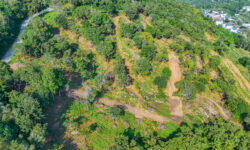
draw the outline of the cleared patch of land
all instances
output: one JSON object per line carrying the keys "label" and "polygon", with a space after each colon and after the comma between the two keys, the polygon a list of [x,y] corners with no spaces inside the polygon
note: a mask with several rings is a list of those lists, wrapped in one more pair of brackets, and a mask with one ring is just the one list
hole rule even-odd
{"label": "cleared patch of land", "polygon": [[170,112],[172,116],[176,116],[180,118],[182,118],[183,114],[182,106],[182,102],[180,98],[176,96],[173,96],[173,93],[177,91],[179,91],[178,90],[175,85],[175,83],[181,80],[181,71],[179,65],[179,61],[178,57],[173,53],[175,52],[170,52],[169,55],[169,66],[171,70],[172,73],[168,82],[167,87],[168,97],[169,95]]}
{"label": "cleared patch of land", "polygon": [[129,106],[131,105],[124,104],[114,101],[110,100],[106,98],[102,98],[98,100],[99,102],[112,107],[116,106],[120,106],[124,108],[124,109],[132,114],[137,118],[143,119],[144,117],[147,118],[148,118],[154,121],[161,122],[161,123],[173,121],[174,122],[176,121],[170,118],[161,116],[157,114],[153,111],[143,109],[135,107]]}

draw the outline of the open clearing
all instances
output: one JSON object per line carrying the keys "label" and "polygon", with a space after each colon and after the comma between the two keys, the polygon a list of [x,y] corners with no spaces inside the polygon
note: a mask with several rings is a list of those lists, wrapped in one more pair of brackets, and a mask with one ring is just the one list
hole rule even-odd
{"label": "open clearing", "polygon": [[176,116],[180,118],[181,119],[183,115],[182,104],[182,102],[180,98],[176,96],[173,96],[173,93],[177,91],[179,91],[178,90],[175,85],[175,83],[181,80],[181,71],[179,65],[179,61],[178,57],[173,53],[175,52],[171,52],[170,54],[169,52],[169,66],[172,73],[168,82],[167,87],[168,97],[169,95],[170,112],[172,116]]}

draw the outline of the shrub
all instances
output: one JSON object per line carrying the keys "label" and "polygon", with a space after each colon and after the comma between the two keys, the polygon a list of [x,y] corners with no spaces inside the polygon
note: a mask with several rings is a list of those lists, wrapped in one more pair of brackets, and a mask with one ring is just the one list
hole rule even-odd
{"label": "shrub", "polygon": [[196,81],[193,83],[197,91],[197,93],[205,92],[205,90],[206,88],[204,83],[199,81]]}
{"label": "shrub", "polygon": [[116,51],[116,45],[114,44],[117,44],[110,39],[105,39],[104,41],[100,42],[100,43],[97,47],[97,49],[98,53],[102,55],[103,56],[108,60],[114,57],[114,55]]}
{"label": "shrub", "polygon": [[142,31],[143,29],[143,28],[142,24],[138,23],[139,24],[132,23],[128,23],[123,21],[119,21],[120,25],[120,32],[122,37],[124,37],[132,39],[135,35],[136,32],[138,31]]}
{"label": "shrub", "polygon": [[238,62],[245,67],[250,67],[250,58],[248,57],[242,57],[238,59]]}
{"label": "shrub", "polygon": [[166,77],[162,76],[157,76],[156,78],[155,76],[154,83],[154,84],[158,86],[158,88],[162,89],[160,88],[166,88],[167,84],[167,80]]}
{"label": "shrub", "polygon": [[175,52],[180,53],[184,51],[184,45],[178,44],[174,42],[175,43],[171,43],[170,46],[170,48],[174,50]]}
{"label": "shrub", "polygon": [[66,14],[62,13],[58,14],[55,18],[55,23],[61,27],[65,29],[69,28],[68,27],[68,22],[67,21]]}
{"label": "shrub", "polygon": [[146,32],[150,33],[154,38],[156,36],[156,32],[155,27],[148,25],[147,24],[145,31]]}
{"label": "shrub", "polygon": [[163,48],[165,49],[163,49],[159,52],[156,54],[155,60],[159,62],[167,62],[168,60],[168,54],[167,49]]}
{"label": "shrub", "polygon": [[128,15],[129,19],[133,20],[137,19],[138,15],[138,9],[133,5],[126,5],[124,9],[124,11],[127,17]]}
{"label": "shrub", "polygon": [[121,56],[119,55],[117,55],[115,60],[114,63],[114,73],[117,74],[119,83],[123,86],[126,86],[131,84],[131,79],[129,75],[123,60]]}
{"label": "shrub", "polygon": [[171,75],[171,70],[167,67],[166,67],[164,68],[163,69],[161,74],[163,74],[161,75],[167,78],[168,81]]}
{"label": "shrub", "polygon": [[142,44],[143,42],[140,36],[140,32],[137,32],[133,38],[133,42],[134,41],[137,48],[141,49],[142,48]]}
{"label": "shrub", "polygon": [[117,118],[115,117],[123,116],[125,113],[124,109],[123,109],[119,107],[112,107],[109,109],[109,113],[112,118]]}
{"label": "shrub", "polygon": [[167,67],[163,68],[163,69],[160,76],[157,76],[154,80],[154,84],[158,86],[158,88],[162,89],[160,88],[166,88],[167,84],[167,82],[169,79],[171,75],[171,70]]}
{"label": "shrub", "polygon": [[152,61],[155,55],[155,51],[156,47],[153,45],[145,45],[141,47],[143,48],[142,49],[140,53],[141,55],[142,56],[146,58],[151,61],[151,59]]}
{"label": "shrub", "polygon": [[81,74],[82,78],[88,79],[89,78],[94,76],[95,74],[96,67],[97,67],[94,62],[93,57],[94,57],[92,53],[85,53],[84,51],[80,50],[78,50],[78,51],[74,53],[74,56],[73,61],[75,66],[75,70]]}
{"label": "shrub", "polygon": [[152,69],[151,64],[149,60],[145,58],[142,58],[136,61],[135,73],[136,72],[138,74],[145,75],[149,75],[150,73],[151,67]]}
{"label": "shrub", "polygon": [[214,69],[217,69],[220,64],[221,64],[221,60],[219,56],[212,56],[210,59],[210,67]]}

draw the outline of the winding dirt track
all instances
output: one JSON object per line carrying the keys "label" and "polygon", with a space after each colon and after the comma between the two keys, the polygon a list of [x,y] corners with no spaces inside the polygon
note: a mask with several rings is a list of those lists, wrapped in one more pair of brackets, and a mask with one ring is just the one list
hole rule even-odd
{"label": "winding dirt track", "polygon": [[172,95],[174,92],[178,91],[178,90],[175,85],[175,83],[181,80],[181,71],[179,65],[179,61],[178,57],[173,53],[175,52],[170,52],[169,57],[169,66],[171,70],[172,73],[168,82],[167,86],[167,90],[169,98],[170,110],[171,115],[174,116],[179,117],[181,119],[183,117],[182,102],[180,98]]}
{"label": "winding dirt track", "polygon": [[162,116],[157,114],[153,111],[143,109],[135,107],[133,107],[129,105],[121,103],[111,100],[110,100],[106,98],[101,98],[97,101],[99,102],[112,107],[116,106],[120,106],[124,108],[124,109],[132,114],[137,118],[143,119],[144,118],[148,118],[155,121],[163,123],[166,122],[168,122],[173,121],[171,122],[175,122],[177,121],[173,118],[170,118]]}

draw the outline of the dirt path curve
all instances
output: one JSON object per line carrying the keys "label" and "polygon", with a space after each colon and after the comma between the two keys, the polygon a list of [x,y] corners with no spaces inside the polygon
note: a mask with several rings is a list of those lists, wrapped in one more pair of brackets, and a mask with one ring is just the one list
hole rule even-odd
{"label": "dirt path curve", "polygon": [[155,121],[162,123],[169,122],[179,123],[175,116],[170,118],[162,116],[157,114],[153,111],[143,109],[135,107],[133,107],[129,105],[121,103],[111,100],[110,100],[106,98],[101,98],[97,101],[104,104],[105,105],[113,107],[116,106],[120,106],[124,107],[126,111],[130,112],[131,114],[135,115],[136,118],[141,118],[139,119],[148,118],[152,120]]}
{"label": "dirt path curve", "polygon": [[175,52],[170,52],[169,55],[169,66],[172,73],[168,82],[167,87],[168,97],[169,95],[170,112],[172,116],[176,116],[180,118],[182,118],[183,117],[182,102],[180,98],[172,95],[174,92],[178,91],[178,90],[175,85],[175,83],[181,80],[181,71],[179,65],[179,61],[178,57],[173,53]]}
{"label": "dirt path curve", "polygon": [[227,110],[215,101],[203,96],[200,96],[196,98],[198,98],[203,99],[209,102],[210,103],[214,104],[217,108],[218,108],[219,112],[224,119],[240,127],[242,127],[242,125],[233,121],[233,119],[229,111]]}

